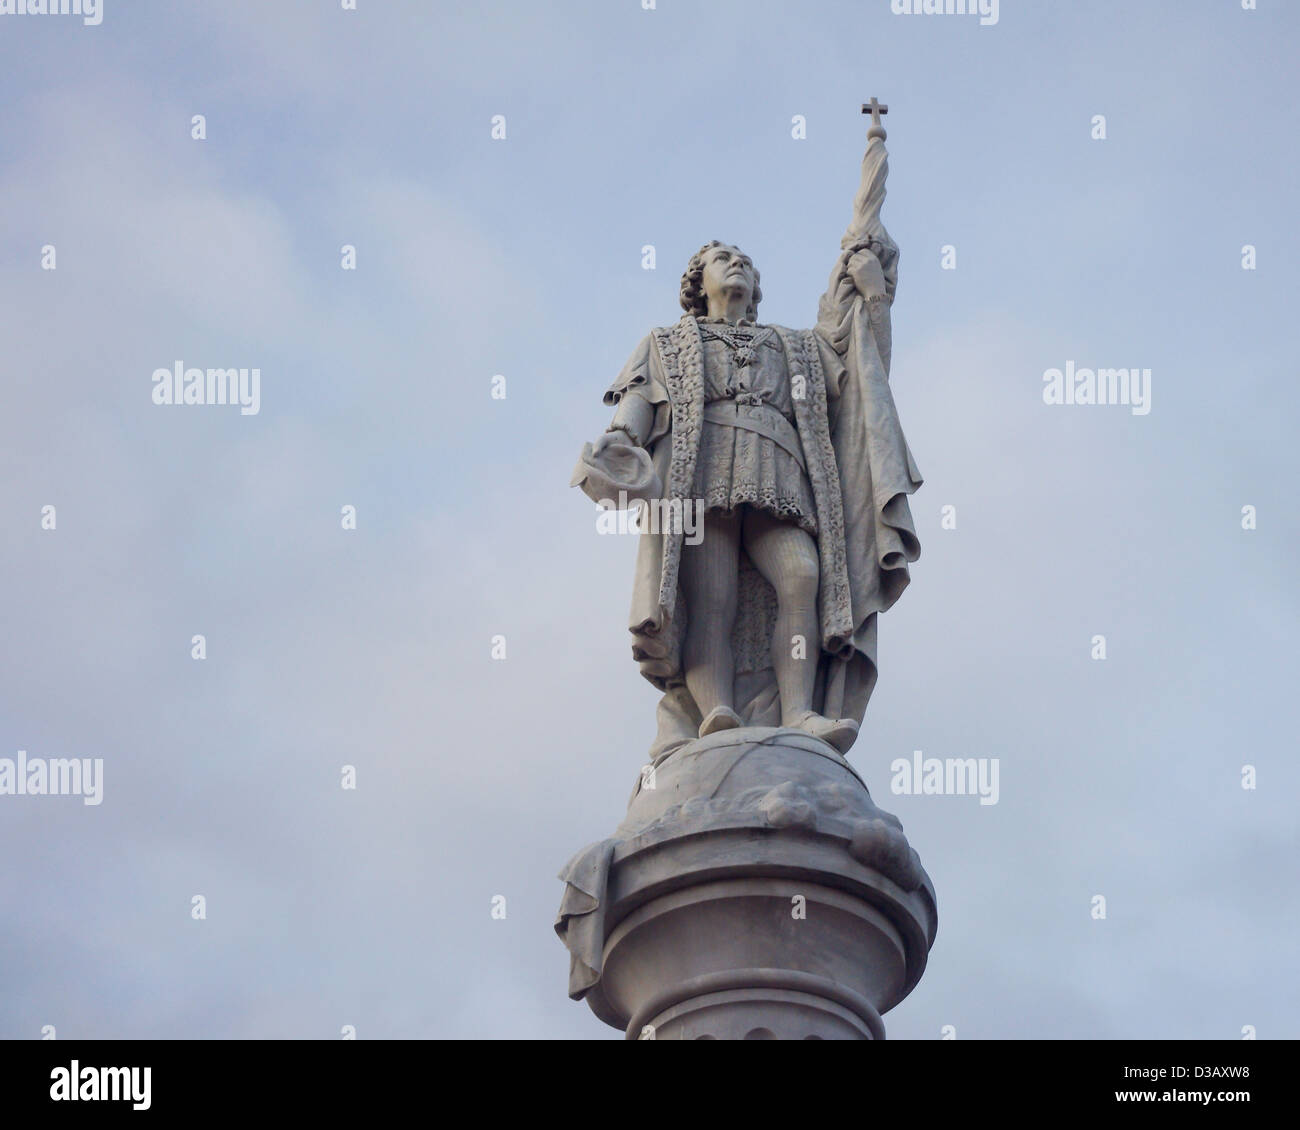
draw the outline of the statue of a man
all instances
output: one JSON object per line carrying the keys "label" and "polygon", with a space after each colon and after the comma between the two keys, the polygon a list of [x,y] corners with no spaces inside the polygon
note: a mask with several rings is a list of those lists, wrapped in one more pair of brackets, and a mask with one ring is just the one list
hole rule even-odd
{"label": "statue of a man", "polygon": [[759,272],[740,248],[714,240],[693,256],[681,281],[680,302],[686,313],[675,326],[656,328],[642,340],[603,399],[617,410],[607,432],[584,450],[573,481],[602,506],[619,498],[681,517],[684,509],[702,516],[702,538],[686,538],[683,523],[642,524],[630,623],[634,655],[644,676],[663,692],[652,759],[689,740],[738,726],[800,727],[845,752],[855,739],[876,677],[876,616],[899,598],[919,549],[906,499],[922,482],[900,427],[889,385],[891,305],[896,287],[898,250],[879,220],[888,166],[882,129],[871,132],[854,212],[811,331],[759,323]]}

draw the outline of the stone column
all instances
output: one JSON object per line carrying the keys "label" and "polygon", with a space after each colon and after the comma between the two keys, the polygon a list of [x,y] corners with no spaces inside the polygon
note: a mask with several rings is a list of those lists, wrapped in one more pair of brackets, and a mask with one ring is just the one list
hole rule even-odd
{"label": "stone column", "polygon": [[612,838],[583,850],[565,869],[566,890],[556,928],[572,953],[570,996],[585,999],[598,1017],[636,1039],[884,1039],[882,1016],[918,983],[938,926],[934,890],[895,817],[876,808],[862,779],[834,748],[797,729],[746,728],[722,731],[667,753],[637,784],[624,821]]}

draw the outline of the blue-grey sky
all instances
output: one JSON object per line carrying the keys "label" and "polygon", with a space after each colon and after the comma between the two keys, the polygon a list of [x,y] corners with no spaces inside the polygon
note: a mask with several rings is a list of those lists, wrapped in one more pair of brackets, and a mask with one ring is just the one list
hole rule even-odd
{"label": "blue-grey sky", "polygon": [[[453,4],[264,0],[207,4],[104,0],[103,20],[0,14],[0,632],[0,756],[103,758],[104,800],[0,795],[0,1037],[88,1037],[394,1037],[618,1038],[566,995],[567,955],[552,932],[562,863],[616,826],[653,732],[656,692],[636,674],[625,629],[634,539],[597,535],[593,506],[566,484],[579,448],[609,422],[599,396],[646,330],[676,320],[678,279],[689,254],[711,237],[737,242],[762,270],[762,320],[809,326],[847,222],[865,137],[862,100],[887,101],[891,175],[884,219],[902,250],[891,383],[925,485],[912,503],[923,550],[909,590],[880,623],[881,678],[853,757],[879,804],[899,814],[939,893],[940,930],[925,978],[886,1022],[892,1038],[1093,1037],[1296,1037],[1298,920],[1296,319],[1300,8],[1280,0],[1001,2],[998,17],[894,15],[888,0],[824,3],[635,1]],[[1000,801],[890,794],[890,761],[913,753],[1000,759]],[[260,368],[261,410],[152,404],[152,371],[176,364]],[[1152,411],[1043,404],[1043,372],[1066,365],[1151,369]]]}

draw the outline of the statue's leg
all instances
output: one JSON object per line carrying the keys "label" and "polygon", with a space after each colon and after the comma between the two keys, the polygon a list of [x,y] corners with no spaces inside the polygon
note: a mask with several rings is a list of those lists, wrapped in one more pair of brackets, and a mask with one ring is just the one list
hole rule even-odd
{"label": "statue's leg", "polygon": [[743,542],[747,553],[759,573],[774,587],[777,599],[777,614],[772,643],[772,660],[780,696],[782,725],[796,726],[811,709],[820,651],[820,636],[817,611],[819,560],[815,542],[806,530],[751,506],[743,521]]}
{"label": "statue's leg", "polygon": [[730,720],[734,697],[735,663],[730,640],[737,610],[740,528],[740,516],[734,511],[709,510],[704,517],[702,536],[697,545],[683,544],[679,577],[687,608],[687,628],[683,646],[683,670],[685,682],[707,725],[714,714],[709,730],[720,728],[719,721]]}

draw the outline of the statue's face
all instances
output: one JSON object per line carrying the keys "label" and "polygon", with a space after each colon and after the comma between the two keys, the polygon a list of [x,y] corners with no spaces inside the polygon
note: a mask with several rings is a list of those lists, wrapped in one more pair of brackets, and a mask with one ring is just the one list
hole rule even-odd
{"label": "statue's face", "polygon": [[709,249],[704,258],[702,281],[702,288],[711,306],[724,304],[727,298],[743,297],[746,307],[751,303],[755,282],[755,275],[752,261],[735,247],[720,245]]}

